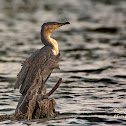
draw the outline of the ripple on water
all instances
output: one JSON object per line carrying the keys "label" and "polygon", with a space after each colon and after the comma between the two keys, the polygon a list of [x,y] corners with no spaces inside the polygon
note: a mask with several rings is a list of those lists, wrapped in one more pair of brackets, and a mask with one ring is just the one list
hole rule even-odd
{"label": "ripple on water", "polygon": [[125,47],[126,49],[125,34],[126,30],[124,29],[126,25],[125,20],[125,10],[126,2],[123,0],[117,1],[113,0],[109,1],[101,0],[86,1],[82,0],[66,0],[57,2],[57,0],[50,1],[50,3],[47,1],[34,1],[19,3],[14,1],[4,1],[2,0],[0,8],[1,12],[0,17],[0,48],[1,46],[0,55],[0,115],[13,114],[20,96],[18,90],[13,89],[16,80],[16,76],[21,67],[21,63],[37,49],[41,48],[42,46],[40,39],[40,27],[43,22],[50,21],[56,20],[59,21],[67,21],[71,22],[71,25],[62,28],[56,31],[52,35],[58,42],[61,53],[61,58],[59,63],[61,70],[55,70],[52,74],[50,80],[46,83],[49,91],[60,77],[64,79],[57,91],[52,95],[56,100],[57,104],[55,109],[61,113],[57,118],[45,120],[20,121],[22,122],[3,120],[0,125],[39,125],[95,125],[99,126],[112,125],[125,125],[126,119],[126,107],[125,103],[126,97],[125,93],[126,79],[126,54]]}

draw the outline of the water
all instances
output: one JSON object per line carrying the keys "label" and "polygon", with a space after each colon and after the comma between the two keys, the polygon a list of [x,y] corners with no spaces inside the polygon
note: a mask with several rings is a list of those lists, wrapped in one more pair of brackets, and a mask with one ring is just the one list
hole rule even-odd
{"label": "water", "polygon": [[125,20],[126,12],[126,1],[124,0],[117,1],[113,0],[90,0],[86,1],[82,0],[70,0],[58,1],[54,0],[40,1],[42,0],[34,1],[19,1],[13,0],[9,1],[1,0],[0,3],[0,54],[0,115],[9,115],[13,114],[19,99],[20,95],[18,91],[13,89],[16,80],[16,76],[21,68],[21,63],[35,51],[43,46],[40,40],[40,31],[42,23],[50,21],[58,21],[60,22],[69,21],[72,25],[67,25],[55,31],[51,37],[55,38],[58,42],[61,54],[59,65],[60,65],[60,70],[55,70],[47,83],[48,91],[52,88],[58,79],[58,78],[62,77],[63,81],[58,90],[51,96],[56,99],[56,110],[60,112],[60,115],[53,119],[25,121],[17,121],[5,120],[0,122],[2,126],[10,125],[14,126],[19,125],[23,126],[28,125],[34,125],[38,126],[47,125],[86,125],[95,125],[99,126],[114,125],[118,126],[122,125],[126,125],[126,88],[126,37],[125,38],[126,30],[126,18]]}

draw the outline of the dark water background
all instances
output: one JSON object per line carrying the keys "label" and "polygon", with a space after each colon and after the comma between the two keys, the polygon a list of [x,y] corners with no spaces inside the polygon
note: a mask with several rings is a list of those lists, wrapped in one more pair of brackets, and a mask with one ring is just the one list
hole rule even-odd
{"label": "dark water background", "polygon": [[18,91],[13,89],[16,80],[16,76],[21,68],[21,63],[35,51],[43,46],[40,40],[40,30],[42,23],[50,21],[56,21],[60,22],[69,21],[71,25],[64,26],[53,33],[52,37],[58,41],[61,54],[61,58],[59,63],[61,70],[55,70],[51,76],[47,84],[48,90],[52,88],[60,76],[63,78],[63,82],[56,92],[52,95],[57,101],[56,110],[62,114],[54,119],[42,120],[35,120],[31,122],[23,121],[9,121],[7,120],[0,122],[0,125],[5,126],[19,126],[34,125],[39,126],[46,125],[50,126],[63,125],[82,125],[86,126],[95,125],[100,126],[113,125],[117,126],[126,125],[126,1],[124,0],[62,0],[64,1],[52,0],[1,0],[0,3],[0,115],[13,114],[17,104],[20,95]]}

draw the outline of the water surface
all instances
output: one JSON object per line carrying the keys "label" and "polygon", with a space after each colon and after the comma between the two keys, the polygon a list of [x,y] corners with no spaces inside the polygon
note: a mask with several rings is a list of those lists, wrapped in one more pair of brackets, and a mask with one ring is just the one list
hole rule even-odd
{"label": "water surface", "polygon": [[58,78],[62,77],[63,81],[58,90],[51,96],[56,99],[56,110],[62,113],[54,119],[38,120],[34,120],[30,122],[24,121],[9,121],[7,120],[0,122],[2,126],[10,125],[14,126],[19,125],[25,126],[26,125],[34,125],[38,126],[47,125],[86,125],[95,125],[99,126],[114,125],[118,126],[126,124],[126,73],[126,22],[126,4],[125,0],[116,1],[114,0],[90,0],[86,1],[82,0],[70,0],[58,1],[54,0],[40,1],[42,0],[34,1],[17,2],[16,0],[8,1],[1,0],[0,3],[1,10],[0,15],[0,84],[0,115],[9,115],[13,114],[20,96],[19,91],[13,89],[16,80],[16,76],[21,68],[21,63],[37,49],[40,49],[43,45],[40,40],[40,31],[42,23],[49,21],[57,21],[61,22],[68,21],[72,24],[63,27],[55,31],[52,36],[54,38],[58,41],[61,56],[59,64],[60,66],[60,70],[54,70],[54,71],[47,83],[48,91],[52,88],[58,79]]}

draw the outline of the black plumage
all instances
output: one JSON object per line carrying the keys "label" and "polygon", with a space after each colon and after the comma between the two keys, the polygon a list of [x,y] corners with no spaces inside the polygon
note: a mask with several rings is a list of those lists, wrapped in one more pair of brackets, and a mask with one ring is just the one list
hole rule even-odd
{"label": "black plumage", "polygon": [[[52,51],[52,47],[48,46],[44,46],[44,47],[34,52],[29,58],[24,61],[26,62],[24,62],[21,70],[17,76],[17,80],[15,86],[14,85],[15,90],[17,87],[18,89],[20,85],[21,86],[20,91],[21,94],[24,95],[25,95],[28,89],[29,89],[33,82],[37,74],[39,69],[40,69],[42,72],[44,68],[50,58],[54,55]],[[46,75],[43,76],[42,74],[42,76],[44,81],[45,81],[52,71],[48,71]]]}

